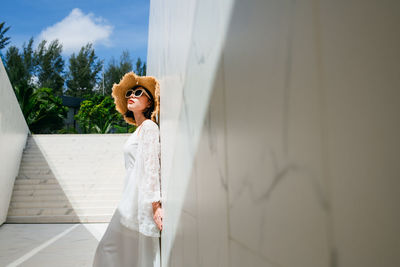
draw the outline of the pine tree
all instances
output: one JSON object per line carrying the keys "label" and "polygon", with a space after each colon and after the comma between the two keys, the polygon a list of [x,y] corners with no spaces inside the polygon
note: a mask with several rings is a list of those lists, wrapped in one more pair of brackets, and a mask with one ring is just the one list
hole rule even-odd
{"label": "pine tree", "polygon": [[86,44],[88,45],[82,47],[76,56],[74,52],[71,56],[69,60],[69,69],[67,75],[67,81],[66,79],[67,89],[66,94],[71,96],[82,97],[94,94],[93,93],[93,90],[97,83],[100,78],[99,73],[102,69],[103,65],[103,61],[98,59],[93,48],[91,43]]}
{"label": "pine tree", "polygon": [[14,88],[17,88],[22,91],[29,87],[29,82],[31,79],[31,74],[28,69],[28,66],[26,66],[23,54],[19,50],[16,46],[11,46],[6,50],[5,61],[5,65],[8,76],[10,81]]}
{"label": "pine tree", "polygon": [[106,95],[110,95],[112,90],[112,87],[114,83],[119,83],[124,74],[130,71],[132,71],[132,62],[128,51],[123,51],[122,56],[121,54],[120,59],[118,63],[113,57],[110,61],[104,73],[104,82],[105,90],[104,90]]}
{"label": "pine tree", "polygon": [[62,46],[57,39],[50,43],[46,48],[47,41],[43,40],[38,46],[34,54],[34,59],[36,67],[36,73],[38,80],[39,87],[43,87],[52,88],[56,95],[63,95],[64,75],[64,65],[65,63],[61,55],[62,50]]}
{"label": "pine tree", "polygon": [[136,64],[136,68],[135,73],[140,76],[145,76],[146,74],[146,64],[144,61],[142,66],[142,61],[139,56],[139,58],[137,60]]}

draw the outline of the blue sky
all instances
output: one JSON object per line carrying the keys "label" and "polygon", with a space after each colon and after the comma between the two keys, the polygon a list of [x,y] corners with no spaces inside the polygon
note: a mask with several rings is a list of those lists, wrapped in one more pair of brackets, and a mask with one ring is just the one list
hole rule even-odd
{"label": "blue sky", "polygon": [[94,44],[95,51],[100,59],[104,59],[106,64],[113,57],[118,60],[123,50],[128,50],[134,64],[138,56],[145,62],[147,57],[148,26],[149,18],[149,0],[112,1],[112,0],[81,1],[37,0],[7,0],[2,2],[0,10],[0,21],[5,21],[7,26],[12,26],[5,36],[11,37],[11,44],[21,48],[23,43],[28,41],[30,37],[34,37],[34,48],[43,38],[49,41],[57,37],[63,44],[63,55],[66,60],[73,52],[77,53],[82,46],[89,42]]}

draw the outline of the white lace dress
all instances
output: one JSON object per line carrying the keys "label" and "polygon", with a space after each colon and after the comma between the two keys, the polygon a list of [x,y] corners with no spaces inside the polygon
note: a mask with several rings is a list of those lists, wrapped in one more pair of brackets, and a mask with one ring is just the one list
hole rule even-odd
{"label": "white lace dress", "polygon": [[94,257],[93,266],[150,266],[148,267],[160,266],[160,232],[153,219],[152,202],[161,201],[160,172],[160,153],[159,130],[158,125],[150,119],[144,121],[135,132],[130,135],[123,148],[124,154],[126,172],[124,189],[121,200],[102,239],[99,243]]}

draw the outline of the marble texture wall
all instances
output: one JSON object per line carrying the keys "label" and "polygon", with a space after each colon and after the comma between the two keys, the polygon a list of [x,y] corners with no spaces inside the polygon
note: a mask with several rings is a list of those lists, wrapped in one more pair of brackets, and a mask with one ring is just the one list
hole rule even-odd
{"label": "marble texture wall", "polygon": [[6,218],[15,179],[18,173],[20,161],[29,130],[9,80],[5,69],[0,58],[0,167],[0,225],[4,223]]}
{"label": "marble texture wall", "polygon": [[395,1],[260,1],[164,1],[152,0],[151,4],[148,61],[148,74],[157,76],[161,82],[161,108],[162,180],[165,214],[165,224],[162,237],[162,266],[331,266],[400,266],[400,214],[398,205],[400,198],[399,162],[397,152],[400,148],[399,134],[400,64],[399,3]]}

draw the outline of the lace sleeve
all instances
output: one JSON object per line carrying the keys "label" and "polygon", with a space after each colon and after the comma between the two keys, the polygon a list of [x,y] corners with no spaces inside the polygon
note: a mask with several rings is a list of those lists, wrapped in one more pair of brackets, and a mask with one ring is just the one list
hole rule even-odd
{"label": "lace sleeve", "polygon": [[161,197],[160,164],[160,143],[159,130],[157,125],[151,125],[143,129],[143,165],[144,163],[142,182],[140,190],[141,190],[142,201],[147,204],[152,202],[161,201]]}

